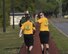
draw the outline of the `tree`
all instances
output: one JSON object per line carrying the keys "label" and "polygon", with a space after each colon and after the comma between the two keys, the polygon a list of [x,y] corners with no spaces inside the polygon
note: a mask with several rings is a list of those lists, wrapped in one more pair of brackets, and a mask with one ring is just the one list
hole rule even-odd
{"label": "tree", "polygon": [[52,14],[56,12],[57,14],[58,5],[56,1],[57,0],[37,0],[37,3],[36,4],[38,9],[45,11],[47,13],[51,13]]}
{"label": "tree", "polygon": [[63,10],[62,8],[63,11],[63,15],[68,14],[68,0],[63,0],[62,3],[63,1],[62,6]]}

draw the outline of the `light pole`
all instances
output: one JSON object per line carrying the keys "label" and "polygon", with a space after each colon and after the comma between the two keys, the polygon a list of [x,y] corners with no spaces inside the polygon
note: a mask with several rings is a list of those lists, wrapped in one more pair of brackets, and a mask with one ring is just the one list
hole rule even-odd
{"label": "light pole", "polygon": [[15,28],[14,21],[14,0],[11,0],[11,10],[13,18],[13,30]]}
{"label": "light pole", "polygon": [[6,32],[6,21],[5,10],[5,0],[3,0],[3,32]]}

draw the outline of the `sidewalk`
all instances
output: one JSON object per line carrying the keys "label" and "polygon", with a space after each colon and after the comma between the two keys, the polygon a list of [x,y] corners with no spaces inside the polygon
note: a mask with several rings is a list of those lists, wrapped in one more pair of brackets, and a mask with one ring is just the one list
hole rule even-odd
{"label": "sidewalk", "polygon": [[[42,54],[41,46],[39,45],[41,45],[40,42],[38,33],[39,33],[37,29],[34,39],[35,40],[34,43],[34,47],[31,52],[30,54]],[[49,53],[52,54],[59,54],[59,53],[54,41],[50,38],[52,37],[50,37],[49,45],[50,45]],[[28,54],[26,51],[25,46],[22,46],[21,51],[20,49],[20,54]],[[37,24],[36,27],[38,28]]]}

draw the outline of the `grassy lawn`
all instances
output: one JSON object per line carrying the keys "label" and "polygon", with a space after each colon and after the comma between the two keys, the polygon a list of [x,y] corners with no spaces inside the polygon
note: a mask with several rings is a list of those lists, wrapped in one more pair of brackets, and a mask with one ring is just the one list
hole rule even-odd
{"label": "grassy lawn", "polygon": [[[23,43],[23,38],[19,38],[18,34],[19,32],[19,27],[17,25],[14,30],[13,28],[12,30],[12,27],[7,27],[7,29],[6,33],[4,33],[2,32],[2,28],[0,28],[0,54],[15,54],[19,53],[20,48],[21,46],[24,42]],[[57,47],[58,47],[58,48],[60,52],[60,54],[68,54],[68,38],[66,37],[62,34],[54,27],[50,24],[49,28],[50,26],[51,35],[55,42]]]}
{"label": "grassy lawn", "polygon": [[59,50],[60,54],[68,54],[68,38],[59,32],[56,28],[51,25],[48,27],[50,27],[51,35],[55,42],[57,47]]}
{"label": "grassy lawn", "polygon": [[2,28],[0,28],[0,54],[15,54],[19,53],[20,48],[23,43],[23,38],[19,38],[18,33],[19,33],[19,29],[17,25],[15,29],[12,29],[12,27],[7,27],[7,29],[6,33],[4,33],[2,32]]}

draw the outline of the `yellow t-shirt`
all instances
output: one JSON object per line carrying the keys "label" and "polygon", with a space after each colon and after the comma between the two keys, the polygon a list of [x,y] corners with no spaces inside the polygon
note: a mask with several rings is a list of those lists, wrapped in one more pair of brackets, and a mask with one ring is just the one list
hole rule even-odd
{"label": "yellow t-shirt", "polygon": [[33,30],[35,30],[35,27],[34,27],[32,22],[28,21],[26,21],[26,22],[22,24],[21,29],[23,30],[23,34],[33,34]]}
{"label": "yellow t-shirt", "polygon": [[40,18],[38,21],[39,24],[40,22],[40,31],[49,31],[48,24],[48,20],[45,16],[44,18]]}

